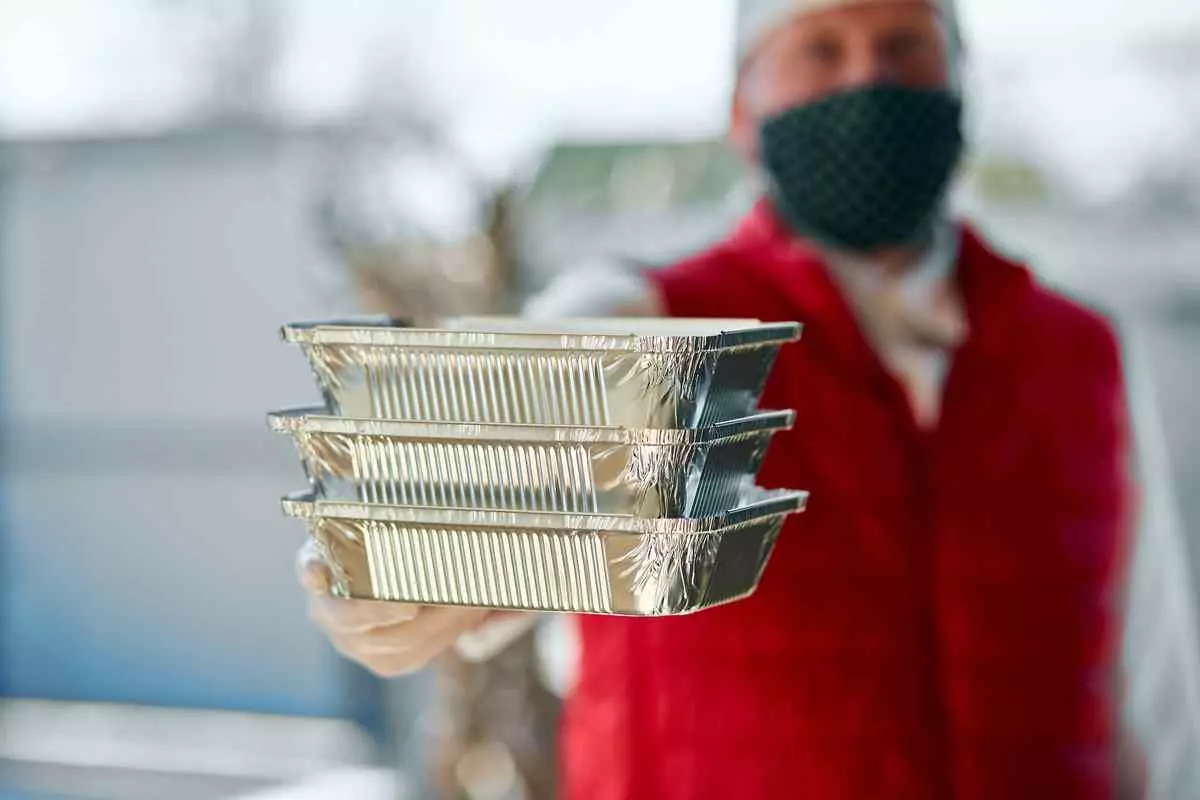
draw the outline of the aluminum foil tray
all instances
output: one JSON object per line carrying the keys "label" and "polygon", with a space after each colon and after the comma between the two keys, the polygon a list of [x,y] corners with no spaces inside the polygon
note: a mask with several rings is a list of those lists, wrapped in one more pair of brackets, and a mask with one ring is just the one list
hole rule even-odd
{"label": "aluminum foil tray", "polygon": [[295,410],[270,415],[271,428],[291,434],[318,496],[329,499],[456,508],[591,513],[648,517],[699,517],[722,512],[736,505],[755,477],[774,432],[791,428],[795,416],[790,412],[768,413],[696,430],[670,430],[545,426],[477,425],[348,419],[326,416],[321,411]]}
{"label": "aluminum foil tray", "polygon": [[364,324],[318,324],[285,326],[282,337],[303,347],[331,410],[338,416],[443,422],[609,426],[636,428],[699,427],[752,414],[780,347],[799,338],[800,325],[735,323],[742,326],[725,329],[720,321],[688,320],[563,321],[560,333],[536,332],[529,323],[500,325],[490,331],[467,329],[423,330]]}
{"label": "aluminum foil tray", "polygon": [[741,508],[717,516],[691,520],[496,511],[474,511],[319,501],[312,494],[291,496],[282,503],[286,514],[306,520],[317,545],[332,567],[335,595],[369,600],[554,612],[570,612],[654,617],[687,614],[746,597],[755,590],[787,516],[804,508],[804,493],[759,491],[749,495]]}

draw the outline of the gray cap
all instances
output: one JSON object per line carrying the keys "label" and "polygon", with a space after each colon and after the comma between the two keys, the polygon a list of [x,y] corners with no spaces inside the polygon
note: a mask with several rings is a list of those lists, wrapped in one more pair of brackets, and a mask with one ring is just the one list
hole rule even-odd
{"label": "gray cap", "polygon": [[[912,0],[738,0],[736,53],[739,65],[755,49],[766,35],[795,16],[837,7],[884,3],[907,2]],[[952,61],[957,58],[959,49],[959,34],[954,0],[928,0],[929,4],[938,8],[943,16],[950,41]]]}

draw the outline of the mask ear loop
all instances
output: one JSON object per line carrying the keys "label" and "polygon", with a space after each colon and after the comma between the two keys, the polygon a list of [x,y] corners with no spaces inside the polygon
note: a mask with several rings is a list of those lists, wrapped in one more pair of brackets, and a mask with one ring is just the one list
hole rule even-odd
{"label": "mask ear loop", "polygon": [[[966,56],[967,50],[957,9],[956,0],[938,0],[941,24],[946,47],[947,68],[949,77],[948,89],[958,96],[963,105],[963,116],[964,136],[967,136],[968,114],[966,95]],[[935,219],[935,226],[942,229],[955,226],[955,209],[958,204],[958,195],[962,185],[962,163],[960,169],[947,189]]]}
{"label": "mask ear loop", "polygon": [[940,0],[939,4],[941,24],[946,46],[946,54],[949,77],[949,88],[961,97],[964,93],[964,67],[966,48],[958,15],[955,0]]}

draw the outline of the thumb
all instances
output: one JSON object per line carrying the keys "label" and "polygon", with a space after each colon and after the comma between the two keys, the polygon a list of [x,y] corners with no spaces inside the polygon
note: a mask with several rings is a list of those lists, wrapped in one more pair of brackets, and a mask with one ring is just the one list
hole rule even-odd
{"label": "thumb", "polygon": [[333,579],[332,571],[320,553],[314,541],[310,539],[300,550],[297,556],[297,572],[299,581],[305,590],[315,595],[329,595],[332,589]]}

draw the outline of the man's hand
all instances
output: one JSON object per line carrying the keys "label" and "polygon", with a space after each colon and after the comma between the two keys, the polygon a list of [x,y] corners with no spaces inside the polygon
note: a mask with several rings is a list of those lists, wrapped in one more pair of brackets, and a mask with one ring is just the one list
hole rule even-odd
{"label": "man's hand", "polygon": [[455,645],[461,635],[476,630],[492,612],[485,609],[420,606],[336,598],[330,593],[331,571],[310,541],[299,553],[298,568],[300,581],[309,594],[310,617],[326,634],[335,648],[344,656],[360,664],[380,677],[395,677],[419,671]]}

